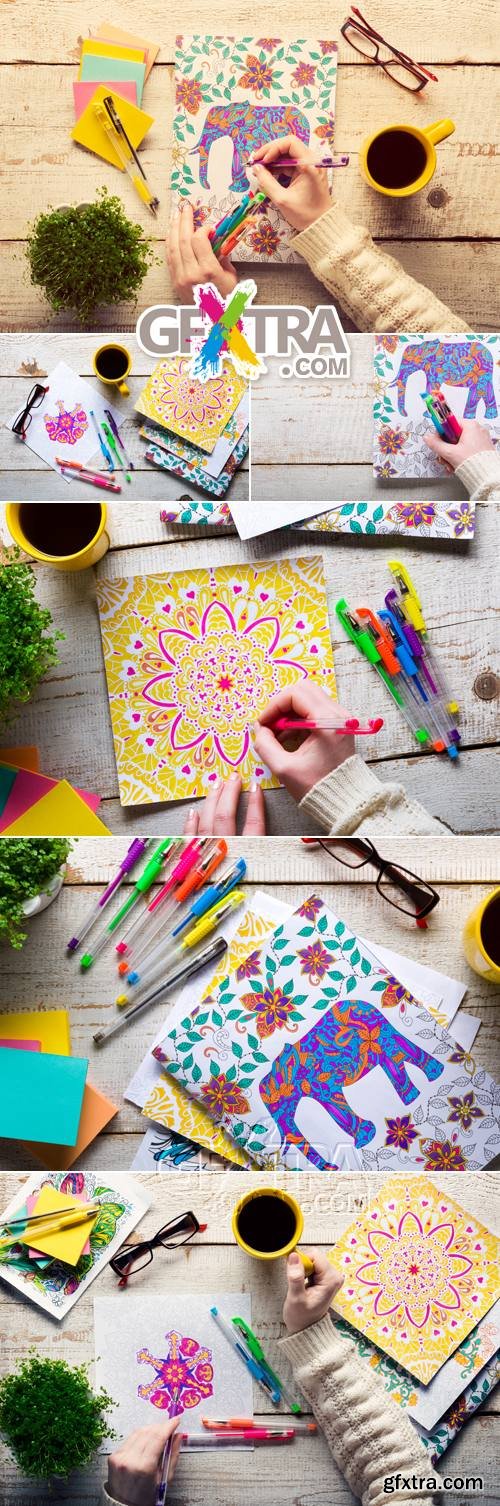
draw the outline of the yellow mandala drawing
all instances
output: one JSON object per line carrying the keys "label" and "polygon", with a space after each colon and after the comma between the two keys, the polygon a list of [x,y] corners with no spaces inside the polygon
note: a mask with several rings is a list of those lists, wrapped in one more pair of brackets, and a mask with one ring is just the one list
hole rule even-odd
{"label": "yellow mandala drawing", "polygon": [[189,367],[190,357],[176,356],[160,362],[154,370],[136,404],[136,409],[167,429],[188,440],[206,453],[212,452],[219,437],[225,429],[246,390],[246,382],[236,373],[231,361],[224,361],[221,375],[202,382],[192,376]]}

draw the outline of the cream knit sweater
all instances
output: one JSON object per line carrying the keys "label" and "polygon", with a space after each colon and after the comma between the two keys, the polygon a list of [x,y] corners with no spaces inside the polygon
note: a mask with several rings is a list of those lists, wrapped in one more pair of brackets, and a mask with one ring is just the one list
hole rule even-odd
{"label": "cream knit sweater", "polygon": [[400,784],[391,782],[382,783],[358,755],[354,755],[310,789],[300,803],[300,808],[320,828],[331,835],[366,835],[372,837],[446,835],[447,829],[418,803],[410,800]]}
{"label": "cream knit sweater", "polygon": [[[404,272],[400,264],[375,243],[366,228],[354,225],[337,205],[333,204],[331,208],[308,228],[294,237],[293,246],[306,261],[314,274],[325,286],[360,331],[389,333],[397,331],[451,333],[469,332],[469,326],[426,288]],[[496,451],[479,453],[458,467],[455,474],[474,500],[500,499],[500,457]]]}
{"label": "cream knit sweater", "polygon": [[[428,1456],[411,1422],[386,1392],[380,1379],[362,1364],[351,1341],[336,1331],[328,1314],[314,1325],[282,1341],[282,1347],[292,1366],[297,1385],[310,1404],[333,1456],[353,1492],[365,1506],[382,1506],[383,1502],[417,1502],[419,1506],[430,1506],[431,1498],[420,1486],[409,1492],[384,1493],[383,1478],[393,1475],[415,1476],[425,1481],[434,1475]],[[112,1499],[104,1487],[101,1506],[124,1506]]]}

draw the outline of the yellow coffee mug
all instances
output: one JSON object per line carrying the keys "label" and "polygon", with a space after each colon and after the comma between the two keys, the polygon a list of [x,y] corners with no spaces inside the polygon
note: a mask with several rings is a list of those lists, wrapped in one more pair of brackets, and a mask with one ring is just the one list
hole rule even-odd
{"label": "yellow coffee mug", "polygon": [[500,886],[490,892],[476,907],[469,916],[466,921],[463,933],[463,946],[466,958],[472,969],[482,977],[496,985],[500,985]]}
{"label": "yellow coffee mug", "polygon": [[[292,1195],[285,1191],[271,1187],[259,1187],[243,1196],[235,1206],[232,1217],[232,1230],[235,1240],[244,1252],[254,1258],[267,1262],[287,1257],[296,1247],[303,1233],[304,1220],[301,1208]],[[261,1242],[272,1248],[260,1248],[257,1232],[249,1233],[252,1225],[251,1204],[266,1200],[265,1206],[261,1211],[266,1226],[266,1236]],[[285,1243],[278,1232],[275,1246],[272,1232],[274,1221],[278,1225],[284,1210],[279,1208],[280,1203],[285,1205],[293,1217],[293,1229]],[[298,1253],[308,1276],[314,1271],[313,1262],[300,1251]],[[276,1209],[273,1214],[272,1202],[276,1203]],[[287,1223],[291,1225],[291,1219],[287,1218]]]}
{"label": "yellow coffee mug", "polygon": [[100,381],[109,386],[114,386],[123,395],[129,395],[129,389],[125,380],[131,370],[132,358],[127,348],[123,345],[113,342],[107,342],[99,347],[93,357],[93,368]]}
{"label": "yellow coffee mug", "polygon": [[[429,183],[436,169],[437,161],[435,146],[454,132],[455,126],[452,120],[446,118],[422,129],[410,125],[398,124],[386,127],[374,133],[364,142],[360,152],[360,167],[367,181],[373,189],[387,196],[399,198],[410,196],[420,191]],[[413,172],[398,187],[397,156],[404,146],[405,137],[410,168],[413,160]]]}
{"label": "yellow coffee mug", "polygon": [[[6,508],[6,522],[11,536],[19,547],[33,559],[51,564],[53,568],[67,572],[79,571],[97,563],[108,550],[110,541],[106,531],[107,509],[105,504],[81,504],[69,503],[67,508],[65,503],[53,504],[43,504],[7,503]],[[37,513],[44,513],[42,523],[47,525],[47,533],[58,528],[58,513],[70,512],[70,521],[76,523],[75,512],[83,513],[85,508],[90,507],[98,520],[96,526],[91,528],[91,536],[83,546],[73,552],[52,554],[49,549],[41,549],[38,543],[34,544],[26,531],[27,524],[23,517],[23,509],[34,507]],[[47,507],[51,508],[51,518],[47,517]],[[37,527],[37,539],[40,532]]]}

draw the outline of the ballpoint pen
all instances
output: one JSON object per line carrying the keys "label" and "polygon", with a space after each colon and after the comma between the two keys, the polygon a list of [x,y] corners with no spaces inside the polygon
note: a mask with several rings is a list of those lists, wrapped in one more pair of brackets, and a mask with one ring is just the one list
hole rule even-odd
{"label": "ballpoint pen", "polygon": [[139,878],[136,882],[126,900],[95,944],[92,952],[84,954],[80,961],[80,969],[88,970],[126,916],[156,880],[174,842],[173,838],[167,838],[162,841],[155,850]]}
{"label": "ballpoint pen", "polygon": [[217,1449],[247,1450],[251,1447],[265,1445],[278,1445],[291,1443],[294,1439],[294,1432],[292,1428],[279,1433],[272,1430],[258,1429],[235,1435],[229,1432],[218,1434],[214,1433],[182,1434],[182,1450],[192,1450],[209,1451]]}
{"label": "ballpoint pen", "polygon": [[120,484],[111,479],[107,474],[89,471],[85,467],[74,462],[67,462],[56,457],[56,462],[60,467],[63,472],[68,471],[76,471],[81,482],[90,484],[97,488],[116,493],[120,493],[122,489]]}
{"label": "ballpoint pen", "polygon": [[[227,1419],[214,1419],[202,1417],[201,1421],[204,1428],[209,1431],[234,1431],[238,1432],[257,1429],[258,1427],[253,1418],[235,1417]],[[302,1433],[317,1434],[318,1426],[316,1422],[299,1419],[294,1416],[293,1425],[293,1433]],[[266,1429],[281,1431],[283,1426],[283,1420],[266,1419]]]}
{"label": "ballpoint pen", "polygon": [[126,463],[130,470],[135,469],[134,463],[128,454],[118,427],[115,422],[113,415],[110,409],[106,408],[104,410],[107,420],[115,438],[124,456]]}
{"label": "ballpoint pen", "polygon": [[[233,890],[244,877],[246,870],[246,863],[244,858],[236,860],[221,878],[219,883],[208,885],[194,902],[187,913],[175,928],[164,937],[165,942],[169,939],[174,943],[176,938],[200,920],[203,915],[210,911]],[[134,985],[139,981],[140,975],[141,957],[138,957],[126,980],[130,985]]]}
{"label": "ballpoint pen", "polygon": [[383,727],[383,718],[379,717],[370,719],[365,725],[361,724],[357,718],[351,718],[340,724],[328,721],[306,718],[302,719],[296,718],[292,719],[284,716],[278,718],[272,725],[272,732],[292,732],[298,730],[310,730],[329,729],[339,734],[364,735],[374,735]]}
{"label": "ballpoint pen", "polygon": [[396,600],[394,603],[395,592],[388,592],[385,599],[388,604],[385,611],[380,610],[380,617],[388,622],[395,639],[396,651],[403,667],[411,674],[418,673],[419,679],[417,683],[426,691],[435,712],[439,706],[439,718],[441,729],[451,744],[460,742],[460,733],[453,721],[447,707],[443,702],[440,691],[427,664],[423,646],[416,630],[406,623]]}
{"label": "ballpoint pen", "polygon": [[403,696],[401,688],[397,685],[383,662],[372,635],[359,621],[356,615],[348,606],[343,597],[336,605],[336,613],[350,639],[368,661],[373,666],[415,735],[416,740],[422,745],[426,745],[429,740],[428,731],[406,702]]}
{"label": "ballpoint pen", "polygon": [[[140,912],[131,922],[126,929],[122,938],[116,943],[115,949],[121,958],[131,950],[132,939],[138,930],[142,933],[142,926],[147,924],[150,916],[159,903],[166,897],[195,860],[196,854],[201,848],[202,844],[199,840],[189,843],[183,850],[181,856],[166,881],[149,902],[145,910]],[[182,839],[178,839],[172,846],[169,855],[171,859],[182,843]]]}
{"label": "ballpoint pen", "polygon": [[127,481],[130,483],[131,479],[123,456],[117,445],[114,435],[108,423],[104,419],[102,422],[102,428],[113,454],[116,458],[118,465],[124,472]]}
{"label": "ballpoint pen", "polygon": [[287,1401],[293,1414],[301,1415],[302,1409],[286,1386],[277,1374],[273,1371],[264,1354],[261,1344],[245,1320],[239,1317],[234,1317],[231,1322],[241,1335],[244,1343],[252,1356],[261,1366],[267,1375],[271,1384],[273,1384],[278,1394],[278,1401],[282,1399]]}
{"label": "ballpoint pen", "polygon": [[332,169],[340,168],[348,165],[349,161],[349,155],[342,155],[335,159],[327,156],[313,161],[304,161],[296,160],[290,156],[286,158],[276,159],[269,162],[256,163],[251,161],[249,165],[253,167],[260,165],[264,166],[269,171],[288,169],[296,171],[309,169],[310,167]]}
{"label": "ballpoint pen", "polygon": [[[177,913],[197,889],[201,888],[227,854],[227,844],[224,839],[206,839],[201,842],[195,842],[190,845],[171,874],[168,881],[153,899],[143,917],[144,925],[139,946],[134,948],[132,971],[151,950],[154,939],[161,934],[162,939],[168,935],[168,921],[174,915],[177,919]],[[130,959],[119,962],[118,971],[122,976],[131,972]]]}
{"label": "ballpoint pen", "polygon": [[[155,1506],[164,1506],[167,1490],[169,1469],[175,1435],[175,1430],[169,1434],[163,1451],[160,1472],[160,1477],[157,1487]],[[179,1387],[172,1389],[169,1411],[169,1415],[171,1419],[175,1417],[179,1394]]]}
{"label": "ballpoint pen", "polygon": [[152,838],[144,838],[142,839],[134,839],[121,863],[115,876],[107,886],[97,902],[93,907],[79,931],[78,935],[73,936],[67,944],[67,951],[72,953],[76,951],[89,931],[101,914],[130,871],[143,855]]}
{"label": "ballpoint pen", "polygon": [[[220,924],[226,914],[239,907],[246,897],[244,890],[233,890],[226,898],[214,906],[183,936],[174,941],[167,937],[167,945],[162,941],[153,950],[146,960],[134,981],[144,983],[152,979],[158,971],[182,955],[184,951],[191,950]],[[120,994],[115,1001],[119,1007],[128,1002],[128,996]]]}
{"label": "ballpoint pen", "polygon": [[[100,1207],[89,1207],[72,1214],[68,1217],[63,1212],[55,1219],[49,1220],[48,1216],[38,1224],[33,1236],[34,1242],[32,1247],[36,1249],[36,1240],[76,1227],[97,1217]],[[26,1243],[27,1239],[23,1233],[22,1237],[18,1234],[0,1238],[0,1250],[5,1248],[14,1243]],[[27,1233],[31,1246],[31,1238],[30,1231],[28,1228]]]}
{"label": "ballpoint pen", "polygon": [[178,965],[162,982],[157,988],[130,1008],[122,1013],[107,1029],[101,1029],[94,1033],[93,1038],[96,1045],[100,1046],[107,1040],[131,1023],[165,992],[166,988],[172,988],[185,981],[198,971],[219,959],[227,949],[227,943],[223,937],[216,937],[211,944],[200,953]]}
{"label": "ballpoint pen", "polygon": [[425,721],[435,752],[441,752],[446,750],[452,758],[457,756],[457,750],[451,736],[449,721],[441,712],[441,705],[433,696],[429,687],[424,684],[421,675],[420,661],[415,658],[411,652],[407,641],[401,633],[397,622],[390,611],[382,609],[379,614],[381,622],[387,625],[387,629],[394,641],[394,649],[399,665],[398,686],[403,696],[406,690]]}
{"label": "ballpoint pen", "polygon": [[[52,1213],[30,1214],[27,1211],[22,1217],[0,1220],[0,1228],[6,1228],[11,1229],[19,1227],[25,1229],[27,1225],[43,1221],[45,1223],[54,1219],[60,1219],[62,1215],[62,1210],[56,1210]],[[64,1210],[64,1216],[74,1213],[81,1212],[81,1204],[68,1206]]]}
{"label": "ballpoint pen", "polygon": [[89,409],[89,413],[97,436],[102,454],[111,471],[115,469],[110,451],[107,447],[102,436],[100,428],[95,415],[94,410]]}
{"label": "ballpoint pen", "polygon": [[270,1398],[274,1399],[276,1392],[275,1385],[270,1380],[267,1374],[259,1363],[252,1356],[243,1342],[238,1335],[232,1324],[227,1321],[215,1306],[211,1306],[210,1312],[214,1321],[233,1349],[237,1353],[249,1372]]}
{"label": "ballpoint pen", "polygon": [[440,690],[443,701],[452,717],[458,713],[459,706],[455,698],[450,696],[446,682],[440,666],[428,641],[428,630],[423,614],[420,599],[407,569],[398,560],[388,560],[388,567],[396,583],[399,593],[399,604],[406,620],[415,630],[419,636],[423,646],[427,662],[432,672],[433,677]]}
{"label": "ballpoint pen", "polygon": [[215,254],[219,256],[229,256],[239,240],[245,236],[249,227],[255,219],[260,215],[261,205],[265,200],[266,196],[262,194],[260,197],[256,195],[246,214],[220,243],[216,243],[217,248]]}
{"label": "ballpoint pen", "polygon": [[159,206],[159,199],[150,189],[143,166],[128,136],[112,100],[111,96],[105,96],[101,103],[97,103],[94,107],[94,112],[99,123],[106,132],[121,163],[141,199],[156,217]]}

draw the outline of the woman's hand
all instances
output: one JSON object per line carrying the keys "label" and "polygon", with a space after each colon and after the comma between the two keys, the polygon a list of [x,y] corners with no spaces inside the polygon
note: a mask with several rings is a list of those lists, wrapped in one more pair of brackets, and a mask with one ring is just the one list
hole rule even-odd
{"label": "woman's hand", "polygon": [[424,435],[425,443],[438,457],[445,462],[450,470],[454,471],[465,461],[480,453],[493,451],[495,447],[487,428],[480,424],[475,420],[463,420],[463,428],[461,437],[456,444],[451,444],[445,441],[434,431]]}
{"label": "woman's hand", "polygon": [[[256,151],[249,162],[259,187],[279,210],[287,222],[298,232],[306,229],[324,214],[331,206],[332,202],[326,170],[314,167],[315,155],[296,137],[291,135],[269,143]],[[292,173],[289,183],[285,185],[279,182],[277,174],[269,172],[267,164],[286,156],[290,158]],[[298,170],[293,170],[293,162],[302,164]]]}
{"label": "woman's hand", "polygon": [[[109,1458],[107,1488],[109,1495],[122,1506],[155,1506],[157,1489],[159,1482],[163,1452],[168,1439],[178,1426],[179,1418],[165,1420],[162,1424],[150,1424],[134,1431]],[[169,1469],[168,1482],[173,1477],[181,1444],[181,1435],[173,1440]]]}
{"label": "woman's hand", "polygon": [[314,1272],[307,1287],[304,1266],[298,1254],[294,1251],[287,1259],[287,1280],[288,1286],[283,1311],[284,1320],[289,1334],[295,1334],[317,1322],[328,1312],[333,1299],[343,1283],[343,1277],[330,1263],[326,1256],[320,1250],[314,1249],[308,1252],[314,1264]]}
{"label": "woman's hand", "polygon": [[[203,835],[235,835],[237,812],[242,789],[242,779],[236,774],[232,774],[227,780],[220,779],[205,800],[190,809],[186,818],[184,830],[186,836]],[[265,813],[263,792],[256,782],[250,788],[242,836],[259,836],[265,834]]]}
{"label": "woman's hand", "polygon": [[237,276],[228,257],[218,259],[213,252],[207,229],[203,226],[195,231],[192,205],[186,200],[172,218],[167,241],[167,260],[174,292],[181,303],[191,303],[194,286],[210,282],[216,287],[221,296],[225,297],[237,284]]}
{"label": "woman's hand", "polygon": [[349,714],[311,681],[300,681],[273,697],[261,715],[254,731],[254,745],[259,757],[281,781],[296,801],[300,802],[312,787],[338,767],[355,752],[354,736],[336,733],[332,728],[308,732],[279,734],[281,738],[300,740],[293,752],[287,749],[272,730],[272,723],[280,716],[307,718],[342,725]]}

